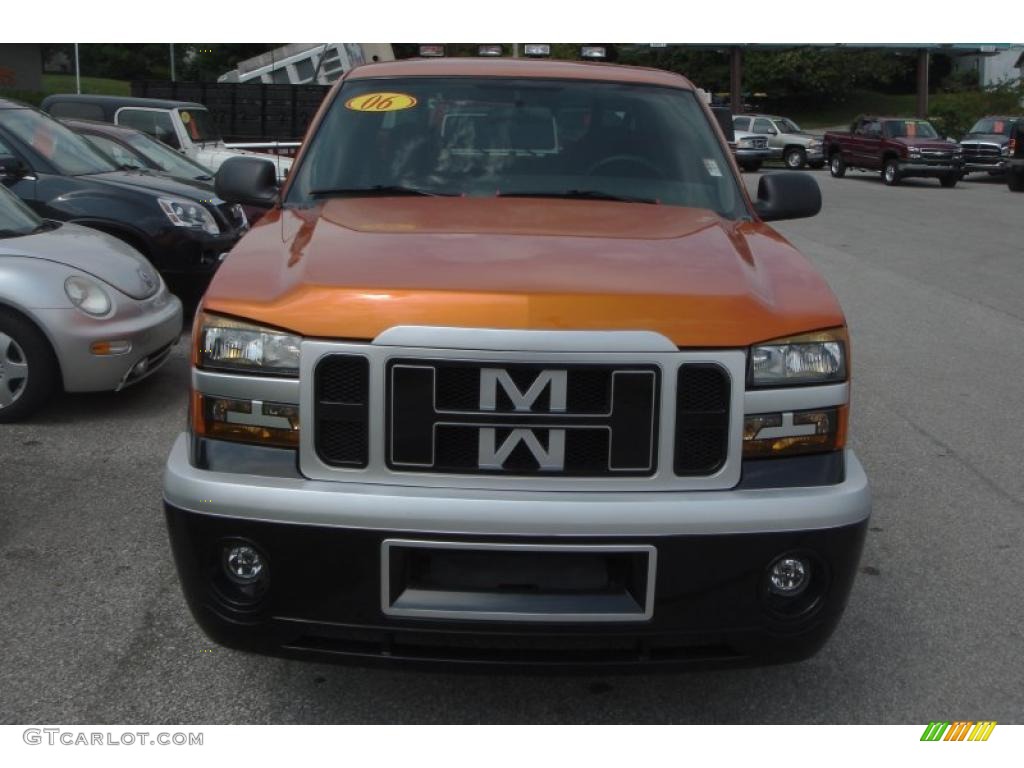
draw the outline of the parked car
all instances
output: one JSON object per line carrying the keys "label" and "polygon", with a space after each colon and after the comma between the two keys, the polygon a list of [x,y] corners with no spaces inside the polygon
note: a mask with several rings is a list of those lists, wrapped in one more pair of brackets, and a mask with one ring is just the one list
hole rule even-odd
{"label": "parked car", "polygon": [[174,178],[210,183],[212,192],[213,171],[147,134],[136,129],[96,121],[69,119],[60,119],[61,123],[85,138],[98,149],[112,159],[122,168],[128,170],[147,170]]}
{"label": "parked car", "polygon": [[735,142],[734,147],[734,153],[738,164],[744,171],[753,172],[759,171],[764,162],[773,156],[766,136],[751,133],[734,129]]}
{"label": "parked car", "polygon": [[0,182],[43,217],[83,224],[116,236],[146,256],[164,276],[177,285],[202,287],[248,226],[241,207],[215,199],[208,183],[179,180],[145,172],[120,170],[113,161],[67,127],[38,110],[16,102],[0,99]]}
{"label": "parked car", "polygon": [[[242,204],[281,200],[246,236],[215,276],[196,315],[189,423],[172,447],[164,477],[164,510],[181,585],[195,619],[216,642],[253,651],[325,659],[584,665],[787,661],[812,655],[834,630],[853,584],[871,509],[867,478],[846,442],[850,389],[847,326],[838,302],[814,267],[766,222],[817,214],[821,190],[811,174],[782,171],[760,177],[757,201],[750,199],[712,115],[686,78],[668,71],[576,62],[454,58],[383,63],[347,72],[322,106],[297,164],[280,192],[267,164],[241,157],[224,162],[216,181],[219,196]],[[567,104],[582,131],[568,143],[554,127]]]}
{"label": "parked car", "polygon": [[[116,165],[125,170],[141,170],[187,181],[197,185],[214,200],[215,196],[212,171],[137,129],[94,121],[65,119],[60,121],[85,138],[95,147],[113,160]],[[264,213],[265,209],[242,206],[243,217],[239,224],[243,230]]]}
{"label": "parked car", "polygon": [[753,114],[745,114],[734,117],[735,129],[767,136],[773,159],[782,160],[788,168],[799,169],[807,165],[818,170],[824,166],[823,142],[821,137],[804,131],[795,123],[787,118],[773,115]]}
{"label": "parked car", "polygon": [[1014,126],[1008,145],[1007,176],[1007,183],[1009,190],[1017,192],[1024,192],[1024,120]]}
{"label": "parked car", "polygon": [[885,185],[897,185],[902,178],[914,177],[938,178],[943,187],[954,187],[962,176],[962,149],[957,143],[941,138],[933,126],[926,120],[900,117],[862,117],[855,121],[850,132],[826,132],[824,138],[831,176],[842,178],[849,168],[880,172]]}
{"label": "parked car", "polygon": [[266,154],[227,147],[208,109],[201,104],[190,102],[101,95],[67,94],[56,94],[46,97],[41,103],[41,108],[54,117],[89,120],[112,123],[137,129],[181,152],[202,165],[216,171],[224,160],[238,156],[248,156],[262,159],[273,165],[279,181],[284,178],[294,158]]}
{"label": "parked car", "polygon": [[77,224],[44,220],[0,185],[0,423],[23,419],[39,408],[56,388],[71,392],[119,390],[151,375],[165,362],[182,329],[182,306],[145,258],[116,238]]}
{"label": "parked car", "polygon": [[971,172],[987,172],[994,175],[1005,172],[1009,153],[1009,143],[1013,127],[1024,118],[1017,116],[990,116],[979,119],[959,143],[962,150],[965,175]]}

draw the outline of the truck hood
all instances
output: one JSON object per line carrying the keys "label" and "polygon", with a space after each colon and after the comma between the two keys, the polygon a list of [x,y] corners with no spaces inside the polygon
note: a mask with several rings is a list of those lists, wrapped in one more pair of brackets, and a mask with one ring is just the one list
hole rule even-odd
{"label": "truck hood", "polygon": [[54,228],[23,236],[0,239],[0,256],[15,256],[40,259],[63,264],[72,269],[89,274],[105,282],[134,299],[145,299],[157,292],[161,283],[158,273],[144,257],[120,240],[93,229],[69,223],[62,223]]}
{"label": "truck hood", "polygon": [[422,325],[521,329],[654,330],[683,347],[736,347],[776,337],[844,324],[837,300],[814,268],[776,232],[762,223],[729,221],[705,210],[617,202],[497,198],[371,198],[331,200],[315,208],[271,210],[228,256],[207,291],[203,308],[287,329],[305,336],[370,340],[394,325]]}
{"label": "truck hood", "polygon": [[1004,146],[1009,142],[1009,136],[1001,134],[968,133],[961,139],[961,143],[981,142]]}
{"label": "truck hood", "polygon": [[910,147],[915,147],[923,149],[952,151],[958,146],[956,143],[945,141],[944,139],[926,138],[915,138],[903,137],[891,140],[895,143]]}
{"label": "truck hood", "polygon": [[229,149],[221,143],[213,144],[199,145],[194,153],[193,159],[197,162],[216,172],[220,165],[231,157],[242,156],[254,157],[267,160],[275,165],[278,179],[283,181],[294,160],[293,158],[241,149]]}

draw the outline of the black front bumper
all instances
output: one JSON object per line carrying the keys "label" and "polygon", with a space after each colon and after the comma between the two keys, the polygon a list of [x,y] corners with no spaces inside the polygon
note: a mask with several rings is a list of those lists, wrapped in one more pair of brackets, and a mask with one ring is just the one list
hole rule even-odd
{"label": "black front bumper", "polygon": [[[526,541],[521,537],[442,536],[245,521],[189,512],[165,504],[168,528],[181,583],[194,617],[211,639],[228,647],[268,654],[330,660],[538,666],[560,669],[684,664],[769,663],[800,660],[813,654],[826,642],[839,620],[855,577],[867,523],[816,531],[752,534],[579,538],[531,538],[528,543],[650,545],[657,549],[653,618],[622,623],[497,621],[399,618],[383,614],[381,554],[383,540],[395,538],[498,543]],[[224,574],[220,553],[226,541],[253,543],[267,557],[267,581],[248,596],[240,595]],[[788,605],[767,592],[767,568],[784,552],[808,557],[812,565],[811,587]]]}

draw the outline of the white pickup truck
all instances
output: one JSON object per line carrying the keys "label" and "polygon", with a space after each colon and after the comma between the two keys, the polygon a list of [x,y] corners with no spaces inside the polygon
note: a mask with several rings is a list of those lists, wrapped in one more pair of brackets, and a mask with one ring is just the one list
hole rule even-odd
{"label": "white pickup truck", "polygon": [[[224,141],[209,110],[200,103],[169,100],[97,95],[71,94],[55,94],[43,99],[41,109],[56,118],[84,119],[117,124],[137,129],[165,143],[215,172],[224,161],[231,157],[248,155],[263,158],[275,165],[278,181],[284,180],[293,158],[227,145]],[[271,142],[257,147],[267,150],[294,148],[297,144]]]}

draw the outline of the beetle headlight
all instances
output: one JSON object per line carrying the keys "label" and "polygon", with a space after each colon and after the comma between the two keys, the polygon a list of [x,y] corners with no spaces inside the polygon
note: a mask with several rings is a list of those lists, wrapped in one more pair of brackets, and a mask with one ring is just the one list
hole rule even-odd
{"label": "beetle headlight", "polygon": [[201,367],[226,369],[273,375],[298,376],[301,337],[279,330],[260,326],[224,317],[203,313],[200,318],[199,348],[196,360]]}
{"label": "beetle headlight", "polygon": [[755,345],[751,348],[749,382],[752,387],[777,386],[789,386],[803,384],[822,384],[844,381],[847,376],[847,352],[848,340],[844,327],[825,331],[806,334]]}
{"label": "beetle headlight", "polygon": [[64,285],[66,294],[73,305],[87,314],[96,317],[107,315],[112,307],[111,299],[104,289],[95,281],[84,276],[74,275],[67,278]]}
{"label": "beetle headlight", "polygon": [[157,199],[161,208],[172,224],[176,226],[203,230],[206,234],[215,235],[220,234],[220,228],[210,212],[202,205],[196,202],[178,198],[168,198],[162,197]]}

